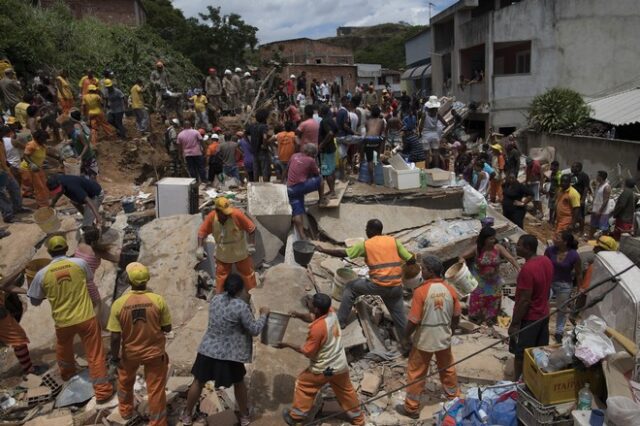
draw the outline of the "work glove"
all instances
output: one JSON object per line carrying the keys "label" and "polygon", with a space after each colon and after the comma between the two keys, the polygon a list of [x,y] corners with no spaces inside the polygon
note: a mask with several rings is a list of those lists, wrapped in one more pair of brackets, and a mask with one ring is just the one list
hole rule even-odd
{"label": "work glove", "polygon": [[206,255],[203,247],[198,247],[196,251],[196,258],[200,261],[205,259]]}

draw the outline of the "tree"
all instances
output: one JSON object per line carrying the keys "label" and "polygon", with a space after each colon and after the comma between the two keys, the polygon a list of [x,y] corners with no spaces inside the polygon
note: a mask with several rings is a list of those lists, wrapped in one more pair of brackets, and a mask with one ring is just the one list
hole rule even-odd
{"label": "tree", "polygon": [[186,18],[181,11],[173,6],[170,0],[142,0],[147,12],[146,25],[168,42],[174,48],[186,56],[202,71],[212,66],[219,68],[244,67],[247,62],[246,51],[254,51],[257,44],[257,28],[246,24],[239,14],[222,15],[220,7],[208,6],[205,12],[199,14],[197,18]]}
{"label": "tree", "polygon": [[550,133],[560,131],[572,131],[584,125],[590,117],[591,109],[585,102],[580,94],[570,89],[564,88],[554,88],[534,98],[530,106],[528,119],[529,125],[537,131],[547,132]]}

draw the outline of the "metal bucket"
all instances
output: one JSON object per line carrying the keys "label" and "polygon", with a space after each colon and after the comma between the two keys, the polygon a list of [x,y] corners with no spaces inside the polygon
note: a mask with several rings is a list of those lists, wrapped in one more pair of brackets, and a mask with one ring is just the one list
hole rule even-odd
{"label": "metal bucket", "polygon": [[275,346],[282,342],[290,318],[289,314],[285,314],[276,312],[270,312],[265,325],[261,333],[261,342],[266,345]]}
{"label": "metal bucket", "polygon": [[307,241],[301,240],[303,241],[296,241],[293,243],[294,261],[304,268],[308,265],[312,258],[315,250],[315,246],[311,243]]}
{"label": "metal bucket", "polygon": [[345,287],[348,283],[357,279],[358,275],[356,272],[349,268],[338,268],[335,274],[332,286],[332,296],[335,300],[340,301],[342,300],[342,295]]}

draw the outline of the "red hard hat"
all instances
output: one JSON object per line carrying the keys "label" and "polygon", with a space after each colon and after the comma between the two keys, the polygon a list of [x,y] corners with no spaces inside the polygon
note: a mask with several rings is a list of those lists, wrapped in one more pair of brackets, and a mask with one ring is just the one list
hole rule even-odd
{"label": "red hard hat", "polygon": [[218,127],[214,127],[213,130],[213,131],[217,133],[217,132],[221,132],[222,130],[222,128],[217,126]]}
{"label": "red hard hat", "polygon": [[213,67],[212,67],[208,69],[208,72],[216,72],[216,69]]}

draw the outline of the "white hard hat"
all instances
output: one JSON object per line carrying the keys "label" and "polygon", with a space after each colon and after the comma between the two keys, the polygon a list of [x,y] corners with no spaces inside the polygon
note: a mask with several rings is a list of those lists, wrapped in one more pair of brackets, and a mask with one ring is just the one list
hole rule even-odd
{"label": "white hard hat", "polygon": [[213,133],[210,137],[210,139],[214,139],[219,140],[219,135],[215,133]]}
{"label": "white hard hat", "polygon": [[294,79],[297,77],[293,74],[291,74],[290,77],[290,79]]}
{"label": "white hard hat", "polygon": [[235,67],[235,72],[237,73],[242,72],[242,69],[238,67],[236,69]]}
{"label": "white hard hat", "polygon": [[224,72],[224,74],[232,74],[232,72],[228,69],[227,68]]}
{"label": "white hard hat", "polygon": [[244,75],[246,77],[250,77],[251,76],[250,72],[245,72]]}
{"label": "white hard hat", "polygon": [[171,123],[177,126],[181,125],[180,124],[180,123],[179,119],[175,118],[171,120]]}

